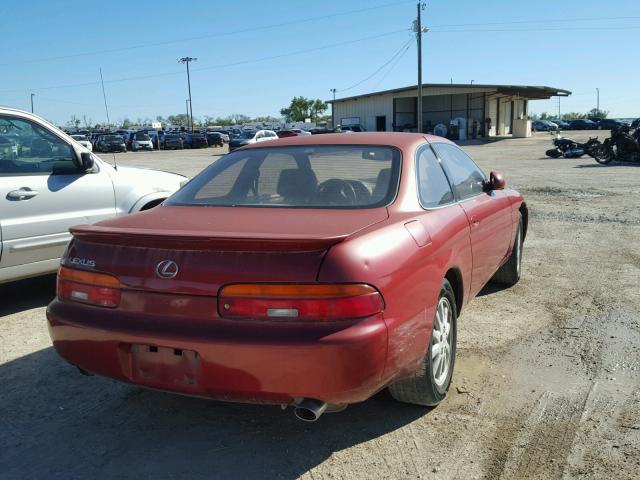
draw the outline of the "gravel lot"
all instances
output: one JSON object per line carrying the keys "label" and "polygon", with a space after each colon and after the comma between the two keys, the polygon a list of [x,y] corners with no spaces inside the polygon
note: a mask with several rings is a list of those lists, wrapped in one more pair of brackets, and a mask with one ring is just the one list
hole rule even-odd
{"label": "gravel lot", "polygon": [[[276,407],[227,404],[144,390],[98,377],[85,377],[54,355],[45,326],[45,307],[55,291],[54,278],[48,277],[0,287],[0,478],[305,478],[309,479],[410,478],[638,478],[640,455],[640,165],[599,165],[588,157],[572,160],[543,158],[552,137],[542,132],[529,139],[511,139],[464,147],[485,170],[501,170],[510,185],[524,193],[530,210],[529,234],[525,243],[522,281],[506,291],[488,287],[463,312],[459,329],[459,356],[449,397],[433,410],[397,404],[384,392],[339,414],[324,415],[316,424],[305,424]],[[192,175],[215,159],[221,148],[191,151],[117,154],[118,163],[160,169]],[[589,133],[571,132],[579,139],[586,139]]]}

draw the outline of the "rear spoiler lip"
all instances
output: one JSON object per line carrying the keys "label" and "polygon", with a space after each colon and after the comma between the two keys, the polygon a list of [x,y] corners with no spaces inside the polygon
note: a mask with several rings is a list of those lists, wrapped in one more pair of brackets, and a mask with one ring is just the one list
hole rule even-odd
{"label": "rear spoiler lip", "polygon": [[296,235],[271,233],[267,236],[259,234],[242,235],[232,234],[225,235],[221,232],[183,231],[178,232],[169,230],[106,227],[91,225],[80,225],[71,227],[70,231],[74,238],[80,241],[108,245],[118,245],[142,248],[152,248],[190,250],[245,251],[292,251],[299,252],[323,250],[342,241],[352,234],[328,236],[297,234]]}

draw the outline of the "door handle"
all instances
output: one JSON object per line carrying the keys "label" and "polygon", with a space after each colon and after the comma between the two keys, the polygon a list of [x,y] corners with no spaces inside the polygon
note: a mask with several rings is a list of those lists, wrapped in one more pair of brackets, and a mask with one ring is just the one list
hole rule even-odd
{"label": "door handle", "polygon": [[11,200],[26,200],[35,197],[39,192],[26,187],[19,188],[21,189],[11,191],[7,194],[7,198]]}

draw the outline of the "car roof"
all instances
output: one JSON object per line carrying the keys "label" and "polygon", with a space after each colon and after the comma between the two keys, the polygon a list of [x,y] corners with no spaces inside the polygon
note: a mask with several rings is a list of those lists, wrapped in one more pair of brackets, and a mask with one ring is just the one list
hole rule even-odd
{"label": "car roof", "polygon": [[279,146],[325,145],[370,145],[391,146],[396,147],[402,150],[409,149],[423,143],[427,142],[432,143],[436,142],[447,143],[453,143],[444,138],[432,135],[400,132],[357,132],[359,133],[345,134],[337,133],[306,136],[285,137],[265,142],[255,143],[242,148],[244,149],[255,148],[267,148]]}

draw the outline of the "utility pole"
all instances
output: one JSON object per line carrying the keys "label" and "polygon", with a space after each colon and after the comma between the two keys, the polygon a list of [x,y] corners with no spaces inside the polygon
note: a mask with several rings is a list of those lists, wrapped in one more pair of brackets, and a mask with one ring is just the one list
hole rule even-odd
{"label": "utility pole", "polygon": [[187,129],[191,129],[191,126],[189,118],[189,99],[186,99],[185,101],[186,109],[187,127]]}
{"label": "utility pole", "polygon": [[417,110],[417,129],[418,133],[422,133],[422,80],[422,33],[426,33],[428,29],[422,27],[421,18],[421,11],[424,6],[424,4],[419,1],[417,4],[417,19],[414,23],[414,32],[416,32],[418,57],[418,87]]}
{"label": "utility pole", "polygon": [[558,120],[561,120],[561,96],[558,96]]}
{"label": "utility pole", "polygon": [[188,113],[190,120],[192,134],[194,129],[193,122],[192,104],[191,95],[190,80],[189,63],[197,60],[197,58],[189,57],[183,57],[177,60],[180,63],[186,64],[187,76],[188,82],[189,104],[189,111]]}
{"label": "utility pole", "polygon": [[104,85],[103,77],[101,67],[100,70],[100,75],[102,90],[104,103],[105,107],[105,111],[107,119],[107,126],[110,131],[110,121],[107,103],[106,95]]}
{"label": "utility pole", "polygon": [[335,118],[335,104],[336,94],[336,90],[337,89],[333,88],[329,90],[331,91],[333,95],[332,112],[332,128],[334,131],[336,127]]}
{"label": "utility pole", "polygon": [[29,94],[31,95],[31,113],[34,113],[34,104],[33,100],[35,95],[34,93]]}
{"label": "utility pole", "polygon": [[597,96],[597,112],[595,112],[599,115],[600,114],[599,101],[599,88],[596,88]]}

